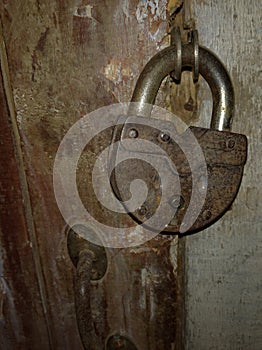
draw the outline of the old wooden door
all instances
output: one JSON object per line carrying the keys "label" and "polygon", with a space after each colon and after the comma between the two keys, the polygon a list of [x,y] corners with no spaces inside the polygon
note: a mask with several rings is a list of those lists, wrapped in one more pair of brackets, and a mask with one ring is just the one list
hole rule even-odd
{"label": "old wooden door", "polygon": [[[155,240],[134,249],[108,250],[109,266],[107,278],[93,286],[92,297],[94,316],[98,314],[93,349],[102,349],[108,337],[115,333],[126,333],[137,345],[137,349],[243,349],[258,350],[262,347],[261,320],[261,285],[260,268],[261,196],[259,152],[261,148],[261,131],[259,127],[259,63],[261,28],[258,2],[254,0],[248,2],[233,0],[228,1],[124,0],[25,0],[0,0],[2,26],[0,98],[1,117],[0,230],[0,349],[78,349],[82,347],[76,324],[73,293],[73,277],[75,272],[67,252],[66,241],[66,225],[58,209],[53,190],[53,163],[58,146],[68,129],[85,114],[112,103],[129,101],[141,69],[156,52],[169,45],[169,22],[172,16],[181,27],[185,39],[187,30],[195,27],[199,30],[200,43],[217,53],[229,70],[236,90],[236,113],[232,130],[249,135],[249,152],[248,163],[240,192],[232,209],[217,223],[206,231],[183,239],[158,236]],[[211,96],[205,83],[202,79],[194,86],[190,73],[183,78],[181,86],[177,86],[168,79],[163,82],[156,104],[167,107],[188,122],[208,126],[210,113]]]}

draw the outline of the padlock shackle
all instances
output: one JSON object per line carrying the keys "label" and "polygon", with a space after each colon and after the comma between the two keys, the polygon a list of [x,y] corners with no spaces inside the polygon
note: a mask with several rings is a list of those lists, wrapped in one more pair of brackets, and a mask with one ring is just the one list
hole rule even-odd
{"label": "padlock shackle", "polygon": [[[210,51],[203,47],[199,47],[199,72],[207,82],[211,90],[213,99],[213,106],[211,124],[211,129],[230,131],[234,109],[234,92],[232,83],[228,73],[219,59]],[[129,113],[133,115],[146,116],[150,116],[154,102],[163,79],[175,69],[176,55],[176,50],[174,46],[170,46],[157,53],[146,65],[140,75],[132,96],[131,102],[137,102],[134,104],[131,103]],[[194,61],[193,44],[182,44],[182,66],[184,70],[192,69],[194,65]]]}

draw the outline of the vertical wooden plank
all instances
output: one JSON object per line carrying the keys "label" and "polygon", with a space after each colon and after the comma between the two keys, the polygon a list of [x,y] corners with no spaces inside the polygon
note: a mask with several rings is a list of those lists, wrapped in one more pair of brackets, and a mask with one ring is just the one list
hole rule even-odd
{"label": "vertical wooden plank", "polygon": [[37,253],[32,250],[37,248],[30,231],[29,215],[31,208],[24,194],[26,190],[22,175],[23,169],[19,158],[20,146],[15,134],[14,126],[11,120],[11,107],[8,102],[8,95],[13,97],[8,85],[8,74],[5,57],[5,53],[1,34],[0,36],[1,43],[0,48],[1,65],[0,76],[0,112],[1,116],[0,139],[0,196],[1,200],[0,213],[0,328],[0,343],[1,349],[28,348],[36,348],[43,349],[48,348],[50,339],[45,314],[44,302],[41,296],[41,284],[39,280],[38,269],[35,258]]}
{"label": "vertical wooden plank", "polygon": [[[187,349],[229,349],[243,349],[258,350],[262,348],[261,267],[262,263],[261,248],[261,234],[262,230],[261,217],[262,210],[261,203],[262,190],[261,185],[261,163],[260,159],[261,149],[261,78],[260,74],[261,48],[261,16],[258,2],[254,0],[248,2],[240,0],[222,1],[216,0],[208,1],[194,0],[193,6],[201,44],[216,52],[228,69],[233,80],[236,96],[236,109],[233,125],[233,131],[247,134],[249,142],[249,150],[248,159],[242,184],[237,198],[230,211],[218,222],[207,230],[186,239],[186,248],[187,264],[186,269],[187,283]],[[212,105],[211,96],[206,85],[201,82],[198,96],[201,125],[208,125]]]}
{"label": "vertical wooden plank", "polygon": [[[48,304],[48,325],[52,329],[51,340],[53,349],[79,349],[81,345],[76,326],[73,298],[73,271],[66,247],[65,224],[58,210],[53,192],[52,175],[54,158],[59,144],[69,127],[85,114],[102,106],[117,102],[129,101],[138,76],[145,63],[158,51],[169,44],[167,34],[168,27],[167,0],[152,1],[140,0],[113,0],[73,1],[51,0],[47,1],[29,0],[22,2],[17,0],[11,2],[1,1],[1,14],[10,69],[11,80],[17,113],[17,122],[21,138],[23,155],[29,190],[37,242],[40,254]],[[139,348],[154,350],[179,348],[176,342],[180,329],[176,311],[178,310],[178,288],[176,264],[177,240],[159,236],[154,240],[142,247],[117,251],[109,251],[109,271],[103,281],[92,285],[92,303],[97,335],[93,345],[94,349],[102,349],[108,336],[115,333],[123,332],[132,338]],[[165,105],[167,91],[163,87],[158,99],[158,104]],[[22,343],[21,349],[28,348]]]}

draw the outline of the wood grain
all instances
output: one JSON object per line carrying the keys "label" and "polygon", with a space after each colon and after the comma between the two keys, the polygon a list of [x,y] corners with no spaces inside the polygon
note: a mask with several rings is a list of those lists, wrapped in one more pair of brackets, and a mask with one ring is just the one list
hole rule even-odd
{"label": "wood grain", "polygon": [[[53,192],[52,175],[54,158],[59,144],[69,127],[87,113],[102,106],[130,100],[138,75],[148,59],[168,44],[168,14],[182,1],[110,0],[86,0],[11,1],[1,0],[0,6],[4,37],[6,43],[12,90],[15,102],[17,126],[21,140],[21,152],[30,198],[30,205],[24,202],[13,136],[14,127],[11,123],[3,88],[1,92],[1,180],[5,205],[1,209],[2,286],[0,290],[0,344],[3,349],[80,349],[81,344],[76,326],[72,284],[75,272],[67,253],[65,224],[58,210]],[[258,350],[262,347],[261,322],[261,279],[260,275],[261,257],[261,165],[259,154],[261,148],[259,71],[259,56],[261,52],[261,26],[257,1],[227,0],[195,1],[191,3],[195,19],[187,19],[191,26],[195,25],[199,31],[200,43],[217,53],[230,72],[236,90],[236,109],[233,131],[247,134],[249,141],[249,156],[241,189],[231,211],[217,223],[206,231],[182,240],[181,245],[185,251],[186,263],[184,267],[181,249],[177,259],[177,240],[158,238],[145,246],[134,249],[108,251],[110,269],[102,282],[93,285],[92,302],[97,332],[94,348],[103,349],[106,338],[112,334],[119,332],[129,335],[141,349],[182,349],[180,334],[182,320],[180,306],[184,297],[187,315],[185,336],[187,349],[243,349]],[[160,105],[168,107],[190,124],[209,125],[212,101],[209,91],[203,80],[194,86],[189,73],[183,77],[182,86],[176,86],[167,78],[163,83],[156,102]],[[39,258],[32,255],[25,211],[31,210]],[[184,272],[185,290],[181,290],[177,276],[177,271]],[[40,294],[41,273],[43,277],[44,293]],[[184,21],[178,15],[177,22],[181,27]],[[35,263],[38,258],[40,263],[37,269]]]}
{"label": "wood grain", "polygon": [[11,116],[12,112],[8,100],[8,77],[4,75],[5,52],[1,41],[1,61],[0,84],[0,108],[1,114],[0,143],[0,169],[1,177],[0,196],[1,200],[0,213],[0,242],[1,246],[0,281],[0,341],[1,349],[13,349],[19,346],[29,348],[34,344],[42,344],[45,348],[49,347],[49,334],[47,319],[45,313],[45,304],[42,297],[40,280],[42,276],[39,269],[38,250],[32,232],[31,217],[30,212],[31,208],[30,203],[26,202],[26,184],[23,180],[21,161],[19,154],[20,146],[16,138]]}
{"label": "wood grain", "polygon": [[[53,192],[52,175],[54,158],[60,142],[70,126],[87,113],[105,105],[130,100],[138,76],[143,66],[155,53],[168,44],[167,1],[120,0],[68,1],[54,0],[44,1],[29,0],[23,1],[0,1],[4,39],[6,43],[11,84],[16,108],[16,122],[21,140],[21,152],[27,181],[36,240],[43,277],[46,302],[46,318],[39,314],[39,321],[51,330],[48,337],[43,327],[42,338],[32,329],[32,337],[26,332],[12,335],[12,343],[20,349],[78,349],[82,347],[76,325],[73,297],[73,283],[74,269],[67,253],[65,223],[59,212]],[[131,337],[140,349],[174,349],[179,330],[176,268],[176,240],[159,237],[154,241],[139,248],[108,251],[109,269],[104,281],[93,284],[91,300],[96,334],[93,343],[93,349],[103,349],[107,337],[118,332]],[[0,330],[4,348],[8,347],[9,332],[16,327],[11,318],[16,309],[10,307],[9,314],[4,312],[2,317],[10,322],[9,328]],[[158,95],[159,103],[165,104],[165,90]],[[8,251],[10,243],[3,237],[2,249]],[[36,293],[34,302],[41,305],[45,300]],[[25,294],[24,287],[20,287],[25,296],[25,302],[32,303],[32,297]],[[19,327],[27,327],[30,323],[23,319],[18,321]],[[15,287],[11,290],[12,298],[16,298]],[[34,284],[33,276],[28,283]],[[3,299],[4,310],[8,307]],[[35,269],[32,261],[30,269]]]}

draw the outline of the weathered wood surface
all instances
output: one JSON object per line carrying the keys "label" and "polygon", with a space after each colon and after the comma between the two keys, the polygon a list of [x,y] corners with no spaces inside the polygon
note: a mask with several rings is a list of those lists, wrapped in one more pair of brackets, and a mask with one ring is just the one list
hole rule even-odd
{"label": "weathered wood surface", "polygon": [[[7,143],[1,143],[1,154],[9,154],[12,161],[8,166],[9,179],[1,175],[5,209],[1,209],[2,291],[0,295],[0,327],[1,349],[80,349],[81,345],[76,326],[72,287],[74,271],[66,249],[65,225],[56,205],[52,185],[52,170],[55,153],[63,136],[71,125],[83,115],[102,106],[120,101],[129,101],[139,73],[149,58],[168,43],[167,32],[167,11],[183,1],[111,0],[75,1],[47,0],[8,1],[1,0],[1,16],[16,110],[16,123],[20,133],[22,149],[11,137],[15,126],[10,123],[10,111],[1,103],[2,117],[1,142],[3,137]],[[261,198],[259,150],[261,143],[258,78],[261,28],[257,1],[193,1],[193,6],[201,43],[216,52],[226,64],[234,81],[237,109],[232,130],[249,135],[249,159],[240,193],[231,211],[209,230],[185,240],[186,266],[186,308],[187,314],[186,331],[187,349],[246,349],[257,350],[262,347],[261,324],[261,288],[259,247],[261,227]],[[128,334],[143,349],[179,349],[180,343],[174,344],[178,335],[177,306],[179,293],[176,272],[176,241],[159,240],[136,250],[109,251],[109,271],[103,283],[95,284],[92,293],[94,311],[102,316],[96,341],[100,350],[107,335],[121,331]],[[211,105],[210,95],[202,80],[196,89],[190,78],[185,78],[181,88],[164,82],[157,102],[162,106],[170,105],[171,109],[188,121],[194,123],[200,118],[202,126],[208,125]],[[22,150],[30,198],[20,189],[23,185],[15,153]],[[7,173],[6,159],[4,155],[2,175]],[[14,220],[6,212],[12,208],[16,214]],[[6,189],[16,187],[15,193],[9,196]],[[33,226],[28,230],[28,219],[33,217]],[[37,242],[31,242],[35,232]],[[160,300],[164,292],[167,299]]]}
{"label": "weathered wood surface", "polygon": [[[8,326],[0,328],[3,349],[80,349],[81,345],[76,325],[73,297],[73,279],[74,271],[66,249],[65,224],[58,210],[53,192],[52,179],[53,162],[59,143],[70,126],[85,114],[102,106],[121,101],[129,101],[139,73],[149,58],[168,43],[167,1],[122,1],[118,0],[70,1],[51,0],[47,1],[31,0],[0,1],[4,40],[6,44],[11,83],[16,109],[16,119],[8,132],[18,126],[22,145],[16,144],[22,156],[30,200],[22,198],[27,209],[31,211],[36,241],[32,248],[40,256],[28,261],[30,273],[26,287],[21,285],[19,292],[26,303],[33,307],[23,316],[24,304],[18,305],[20,301],[17,297],[16,275],[11,275],[14,280],[9,292],[13,305],[7,305],[6,297],[2,298],[3,310],[2,318]],[[121,332],[129,336],[141,349],[174,349],[178,334],[177,313],[176,240],[158,238],[146,246],[135,249],[108,252],[109,260],[109,270],[103,281],[93,285],[92,303],[97,335],[92,348],[101,350],[108,335]],[[9,254],[11,244],[6,232],[13,227],[6,221],[1,238],[4,265],[3,278],[12,267]],[[27,244],[30,249],[30,243],[22,238],[15,248],[23,258],[22,246]],[[43,275],[42,292],[40,297],[37,286]],[[165,104],[164,90],[158,98],[159,103]],[[34,295],[28,294],[32,287],[37,289]],[[9,115],[3,110],[3,117],[6,121]],[[34,271],[34,265],[39,257],[39,263]],[[7,199],[4,204],[8,208],[10,203]],[[19,311],[21,318],[15,318]],[[23,278],[24,270],[18,278]],[[32,321],[35,328],[30,327]]]}
{"label": "weathered wood surface", "polygon": [[[249,142],[249,150],[248,159],[242,184],[237,198],[230,211],[217,223],[204,232],[186,239],[186,277],[188,281],[186,303],[187,315],[186,320],[187,326],[186,335],[187,343],[186,348],[192,350],[205,350],[209,349],[220,350],[230,350],[239,349],[258,350],[262,348],[262,296],[261,273],[262,259],[261,254],[262,212],[261,199],[262,195],[261,180],[262,169],[261,164],[261,21],[261,6],[257,0],[248,1],[236,0],[225,1],[217,0],[206,1],[194,0],[193,5],[194,14],[199,32],[200,43],[217,53],[228,69],[233,80],[236,96],[236,109],[232,131],[247,134]],[[212,102],[208,88],[200,83],[201,88],[198,95],[199,111],[201,115],[202,125],[208,125]]]}
{"label": "weathered wood surface", "polygon": [[48,348],[49,343],[43,305],[42,306],[36,266],[34,262],[34,256],[38,253],[33,251],[30,222],[31,216],[23,200],[26,189],[21,180],[22,178],[21,169],[19,168],[20,162],[14,135],[16,131],[12,128],[11,119],[11,115],[4,89],[4,82],[3,75],[0,73],[0,105],[1,117],[0,140],[0,167],[1,179],[0,194],[1,198],[0,213],[0,228],[1,246],[0,255],[1,259],[0,268],[0,349],[13,349],[14,346],[28,348],[36,341]]}

